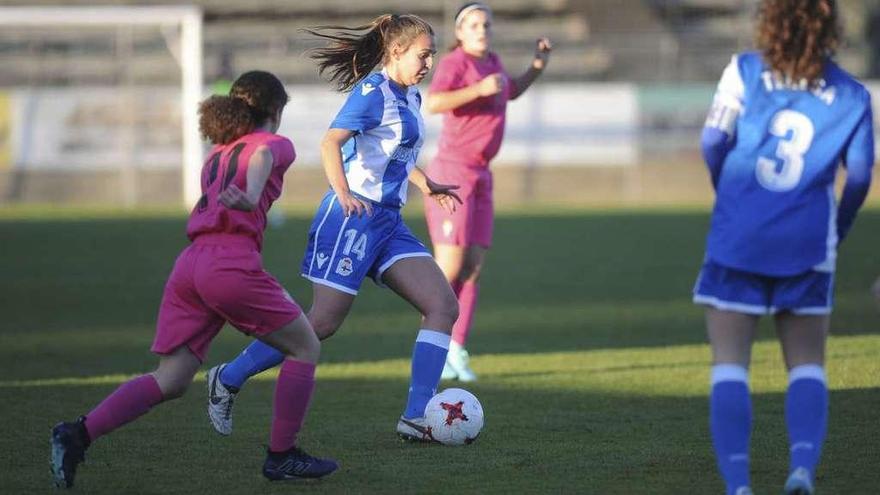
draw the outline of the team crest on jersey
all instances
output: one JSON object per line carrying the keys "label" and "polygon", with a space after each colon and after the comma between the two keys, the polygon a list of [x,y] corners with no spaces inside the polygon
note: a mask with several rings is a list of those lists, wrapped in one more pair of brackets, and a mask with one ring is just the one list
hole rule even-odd
{"label": "team crest on jersey", "polygon": [[452,221],[448,219],[443,222],[442,226],[442,230],[445,237],[450,237],[453,231],[454,226]]}
{"label": "team crest on jersey", "polygon": [[343,257],[339,262],[336,269],[336,273],[342,276],[346,276],[350,275],[353,271],[351,258],[347,257]]}

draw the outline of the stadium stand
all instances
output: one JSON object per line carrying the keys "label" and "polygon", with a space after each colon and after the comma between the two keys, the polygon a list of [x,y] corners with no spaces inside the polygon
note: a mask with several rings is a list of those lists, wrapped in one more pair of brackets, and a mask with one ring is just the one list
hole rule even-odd
{"label": "stadium stand", "polygon": [[[516,71],[528,62],[535,38],[550,34],[554,43],[553,58],[540,84],[591,82],[630,85],[637,94],[640,162],[653,161],[654,168],[633,170],[570,170],[544,166],[540,173],[500,177],[513,172],[499,170],[499,181],[524,182],[540,197],[545,188],[582,175],[585,182],[621,184],[608,190],[620,197],[654,202],[649,189],[641,187],[659,176],[696,173],[695,182],[703,180],[696,147],[698,130],[713,86],[731,53],[751,46],[752,0],[490,0],[497,19],[494,46],[510,69]],[[451,43],[451,19],[461,1],[352,0],[195,0],[204,11],[204,79],[207,85],[232,73],[254,67],[273,71],[289,84],[319,84],[314,65],[304,54],[315,43],[301,29],[315,25],[360,25],[380,12],[412,12],[423,16],[436,27],[441,52]],[[23,40],[16,29],[0,29],[0,59],[9,70],[0,71],[0,90],[25,87],[63,87],[72,83],[96,85],[126,83],[157,87],[179,85],[180,69],[168,54],[166,42],[133,27],[117,37],[57,27]],[[0,165],[0,203],[12,201],[76,201],[97,182],[102,185],[94,202],[115,201],[119,172],[111,170],[94,171],[89,184],[76,188],[78,173],[65,170],[18,170]],[[880,0],[841,2],[848,40],[838,56],[846,67],[861,77],[867,68],[867,44],[861,39],[870,7],[880,7]],[[135,170],[139,201],[167,202],[179,194],[162,192],[179,188],[179,176],[174,172]],[[118,0],[100,3],[107,5],[167,5],[165,0]],[[56,6],[57,0],[5,1],[1,5]],[[687,201],[704,201],[706,194],[694,197],[684,189],[677,195]],[[94,6],[94,0],[67,0],[64,5]],[[129,57],[119,51],[129,41],[137,47]],[[324,180],[318,173],[315,184]]]}

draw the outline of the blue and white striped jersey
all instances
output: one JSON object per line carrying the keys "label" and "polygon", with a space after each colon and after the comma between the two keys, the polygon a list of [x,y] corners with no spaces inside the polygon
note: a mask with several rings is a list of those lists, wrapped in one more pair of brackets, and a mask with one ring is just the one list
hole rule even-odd
{"label": "blue and white striped jersey", "polygon": [[349,187],[353,193],[386,206],[398,208],[406,203],[408,176],[414,167],[423,142],[424,124],[420,113],[421,97],[417,87],[402,88],[388,78],[386,73],[382,71],[370,75],[356,85],[329,128],[350,130],[356,133],[342,146],[342,156]]}
{"label": "blue and white striped jersey", "polygon": [[[707,245],[707,257],[723,266],[771,276],[791,276],[811,269],[833,272],[839,236],[845,235],[867,191],[874,158],[873,124],[869,92],[859,82],[831,61],[826,62],[824,76],[814,87],[783,80],[766,65],[759,53],[747,52],[734,57],[722,76],[704,131],[704,155],[712,173],[717,195]],[[847,167],[847,186],[842,197],[839,219],[834,193],[835,174],[840,163]],[[715,133],[728,140],[715,157],[707,151],[706,140]]]}

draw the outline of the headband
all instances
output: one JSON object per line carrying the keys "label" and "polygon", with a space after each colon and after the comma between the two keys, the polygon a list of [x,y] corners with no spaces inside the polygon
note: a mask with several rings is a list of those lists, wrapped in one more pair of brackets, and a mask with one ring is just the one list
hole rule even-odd
{"label": "headband", "polygon": [[478,2],[474,2],[465,5],[460,9],[455,18],[455,25],[458,26],[462,22],[466,15],[476,10],[481,10],[491,15],[491,9],[485,4]]}

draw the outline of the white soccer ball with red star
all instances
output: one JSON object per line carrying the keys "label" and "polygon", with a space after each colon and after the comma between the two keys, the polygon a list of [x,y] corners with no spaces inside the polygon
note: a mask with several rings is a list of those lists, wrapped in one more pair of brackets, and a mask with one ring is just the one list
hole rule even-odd
{"label": "white soccer ball with red star", "polygon": [[484,419],[482,406],[476,397],[468,391],[458,388],[449,388],[435,395],[426,406],[426,425],[433,439],[445,445],[462,445],[472,443],[478,436],[484,424]]}

